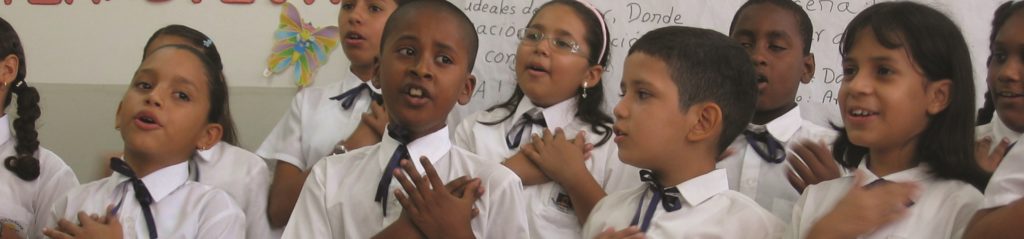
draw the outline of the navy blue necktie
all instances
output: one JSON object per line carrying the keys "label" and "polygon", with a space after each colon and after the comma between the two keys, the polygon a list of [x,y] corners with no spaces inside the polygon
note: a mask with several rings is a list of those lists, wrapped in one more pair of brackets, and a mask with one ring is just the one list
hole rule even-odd
{"label": "navy blue necktie", "polygon": [[[130,178],[129,180],[135,192],[135,197],[139,202],[143,212],[150,238],[153,239],[157,238],[157,229],[155,225],[155,221],[150,206],[154,201],[150,193],[142,180],[138,178],[133,170],[123,161],[117,158],[111,158],[110,163],[110,169],[113,171]],[[121,207],[119,203],[118,208]]]}
{"label": "navy blue necktie", "polygon": [[648,190],[652,191],[652,198],[648,205],[647,210],[642,214],[643,218],[642,225],[640,220],[641,216],[641,211],[643,207],[646,194],[645,192],[638,204],[638,206],[630,225],[635,226],[639,224],[642,232],[646,232],[650,226],[650,223],[659,201],[667,212],[672,212],[680,209],[682,206],[679,196],[681,195],[676,187],[666,188],[661,185],[654,177],[653,173],[648,170],[641,170],[640,172],[641,180],[647,184],[648,184]]}
{"label": "navy blue necktie", "polygon": [[506,142],[509,149],[515,149],[521,144],[523,133],[532,131],[532,125],[538,125],[542,127],[547,127],[547,125],[543,115],[542,109],[538,108],[534,108],[522,114],[521,120],[516,122],[506,135]]}
{"label": "navy blue necktie", "polygon": [[776,164],[784,161],[786,157],[786,153],[783,144],[770,134],[766,128],[760,132],[755,132],[748,128],[743,133],[748,143],[762,159],[770,163]]}
{"label": "navy blue necktie", "polygon": [[347,110],[351,108],[355,101],[361,94],[364,90],[368,92],[371,98],[374,102],[381,103],[383,99],[381,95],[373,91],[367,83],[362,83],[362,84],[339,95],[329,98],[331,100],[341,101],[342,107]]}
{"label": "navy blue necktie", "polygon": [[389,193],[388,190],[391,183],[394,177],[393,172],[396,169],[400,167],[401,160],[408,160],[410,156],[406,146],[409,142],[408,133],[403,129],[401,127],[393,126],[395,124],[388,124],[388,135],[400,143],[392,155],[387,165],[379,182],[374,199],[375,202],[381,203],[383,215],[386,217]]}

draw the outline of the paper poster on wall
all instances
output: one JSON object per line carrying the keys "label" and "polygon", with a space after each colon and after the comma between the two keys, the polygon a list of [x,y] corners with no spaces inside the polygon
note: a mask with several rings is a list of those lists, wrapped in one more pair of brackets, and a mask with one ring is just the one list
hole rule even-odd
{"label": "paper poster on wall", "polygon": [[266,77],[283,72],[288,68],[292,68],[293,78],[297,86],[302,87],[308,86],[317,70],[326,63],[331,53],[338,45],[340,39],[338,27],[330,26],[317,28],[302,19],[297,9],[291,3],[284,3],[281,8],[279,28],[274,32],[275,42],[270,56],[267,60],[267,67],[262,74]]}

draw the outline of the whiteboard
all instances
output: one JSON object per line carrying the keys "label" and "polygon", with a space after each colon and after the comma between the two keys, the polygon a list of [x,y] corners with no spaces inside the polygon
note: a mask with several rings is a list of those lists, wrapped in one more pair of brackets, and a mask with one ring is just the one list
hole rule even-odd
{"label": "whiteboard", "polygon": [[[81,0],[71,4],[31,5],[25,0],[13,0],[10,5],[0,5],[0,14],[15,26],[25,43],[29,61],[29,82],[67,84],[126,84],[141,58],[141,50],[146,40],[155,29],[173,23],[189,25],[210,35],[218,45],[225,63],[225,72],[231,87],[258,87],[295,88],[288,72],[268,78],[261,75],[272,44],[272,34],[277,25],[280,6],[268,0],[257,0],[249,4],[227,4],[220,1],[207,0],[197,4],[187,0],[172,0],[160,3],[137,0],[104,0],[97,3]],[[630,43],[649,30],[669,25],[685,25],[712,29],[725,33],[737,8],[742,4],[742,0],[598,0],[593,2],[607,17],[611,35],[611,61],[604,78],[608,110],[617,103],[622,64]],[[546,0],[452,0],[455,4],[466,12],[476,25],[481,44],[474,74],[480,79],[473,99],[467,107],[456,108],[451,117],[457,119],[505,100],[511,93],[514,85],[513,56],[517,43],[515,32],[524,27],[532,12]],[[797,98],[805,117],[818,124],[840,123],[836,100],[841,70],[838,52],[838,37],[847,22],[875,0],[794,0],[808,12],[814,25],[814,40],[811,47],[818,65],[813,82],[801,86]],[[1001,0],[925,0],[924,2],[948,14],[960,25],[971,48],[976,78],[979,104],[984,90],[984,60],[988,53],[987,40],[992,13]],[[310,4],[292,0],[303,17],[317,26],[336,25],[339,6],[326,0],[314,1]],[[315,76],[314,85],[324,85],[337,80],[348,67],[341,50],[336,50],[329,61]]]}

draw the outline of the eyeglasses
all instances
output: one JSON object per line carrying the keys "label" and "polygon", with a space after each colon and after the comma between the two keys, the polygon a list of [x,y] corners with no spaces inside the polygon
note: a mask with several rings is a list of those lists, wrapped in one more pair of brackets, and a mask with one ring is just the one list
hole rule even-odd
{"label": "eyeglasses", "polygon": [[536,46],[545,39],[548,39],[554,48],[558,51],[566,53],[579,54],[580,52],[580,45],[574,40],[567,37],[549,37],[539,30],[531,28],[526,28],[519,36],[520,44]]}

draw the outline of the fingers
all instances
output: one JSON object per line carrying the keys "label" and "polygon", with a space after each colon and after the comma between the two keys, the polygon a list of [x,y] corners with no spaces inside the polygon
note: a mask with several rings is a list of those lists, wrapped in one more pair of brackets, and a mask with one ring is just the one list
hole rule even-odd
{"label": "fingers", "polygon": [[544,148],[545,143],[542,138],[541,135],[537,134],[532,134],[531,144],[532,144],[535,150],[539,150]]}
{"label": "fingers", "polygon": [[[787,154],[787,160],[795,173],[801,178],[803,182],[811,182],[812,184],[817,181],[815,176],[811,169],[805,164],[804,165],[804,160],[800,160],[796,155],[792,154]],[[799,153],[799,151],[795,150],[793,151]]]}
{"label": "fingers", "polygon": [[605,230],[595,238],[607,239],[634,238],[644,238],[643,234],[637,226],[631,226],[619,231],[614,231],[614,229],[610,227],[605,229]]}
{"label": "fingers", "polygon": [[421,202],[435,202],[432,198],[433,194],[431,194],[430,184],[427,178],[419,174],[414,165],[410,160],[402,160],[400,164],[404,171],[409,177],[415,186],[416,190],[423,201]]}
{"label": "fingers", "polygon": [[452,180],[445,185],[445,187],[450,193],[457,194],[462,194],[460,193],[455,193],[464,191],[466,185],[469,181],[467,176],[462,176]]}
{"label": "fingers", "polygon": [[55,230],[58,230],[69,235],[77,235],[81,233],[81,228],[77,225],[75,225],[69,221],[65,219],[61,219],[58,223],[58,228]]}
{"label": "fingers", "polygon": [[388,116],[384,109],[383,105],[374,103],[370,104],[370,110],[371,110],[369,119],[364,122],[374,130],[377,134],[381,135],[383,134],[383,130],[388,122],[387,117]]}
{"label": "fingers", "polygon": [[77,217],[79,221],[79,224],[83,227],[92,226],[92,225],[96,224],[96,220],[99,216],[87,214],[83,211],[81,211],[77,213]]}
{"label": "fingers", "polygon": [[812,151],[805,147],[805,144],[800,143],[793,146],[792,149],[802,160],[809,170],[809,174],[802,174],[799,176],[810,176],[810,178],[804,177],[805,180],[811,182],[818,182],[823,180],[818,179],[819,173],[827,171],[824,168],[824,167],[816,157],[818,157]]}
{"label": "fingers", "polygon": [[399,190],[397,189],[393,192],[396,198],[402,206],[404,211],[410,214],[411,215],[417,215],[419,214],[419,210],[414,202],[413,202]]}
{"label": "fingers", "polygon": [[850,189],[848,193],[852,193],[856,191],[862,191],[863,189],[864,188],[859,185],[863,185],[866,178],[863,171],[859,170],[855,170],[853,173],[853,185]]}
{"label": "fingers", "polygon": [[735,154],[735,149],[731,147],[728,148],[722,152],[718,158],[718,161],[721,161]]}
{"label": "fingers", "polygon": [[586,136],[585,131],[581,130],[580,130],[572,141],[572,144],[576,146],[580,149],[585,153],[589,151],[587,148],[588,143],[587,145],[585,134]]}
{"label": "fingers", "polygon": [[394,176],[399,182],[403,189],[408,195],[407,197],[412,200],[412,205],[422,205],[423,199],[417,189],[406,175],[402,174],[402,170],[396,168],[393,172]]}
{"label": "fingers", "polygon": [[[819,165],[822,165],[825,175],[829,175],[828,180],[839,176],[839,167],[837,163],[832,156],[831,151],[827,148],[827,144],[819,142],[818,143],[812,142],[807,142],[804,146],[812,152],[815,156]],[[818,179],[824,179],[823,177]]]}
{"label": "fingers", "polygon": [[44,228],[43,233],[46,236],[50,238],[57,239],[71,239],[74,238],[70,235],[66,233],[56,230],[52,229]]}
{"label": "fingers", "polygon": [[553,132],[550,129],[546,128],[543,131],[542,140],[545,142],[553,142],[554,136]]}
{"label": "fingers", "polygon": [[[525,144],[521,149],[522,154],[530,161],[536,164],[537,161],[541,160],[541,156],[539,152],[534,144]],[[536,142],[538,141],[533,141]]]}
{"label": "fingers", "polygon": [[787,169],[786,176],[787,179],[793,188],[802,194],[807,185],[806,184],[802,179],[801,180],[792,169]]}
{"label": "fingers", "polygon": [[426,176],[429,181],[432,188],[435,192],[439,192],[448,193],[443,183],[439,177],[435,169],[430,161],[427,157],[423,156],[420,158],[420,162],[424,169]]}
{"label": "fingers", "polygon": [[1000,142],[992,152],[993,153],[989,154],[989,159],[995,162],[995,165],[998,165],[998,161],[999,163],[1005,156],[1008,152],[1010,144],[1009,140],[1005,138],[1000,141]]}
{"label": "fingers", "polygon": [[469,183],[461,196],[461,199],[469,202],[470,203],[474,202],[482,195],[482,191],[480,190],[482,181],[479,179],[474,179]]}

